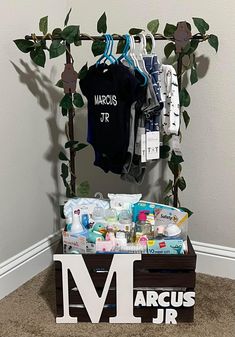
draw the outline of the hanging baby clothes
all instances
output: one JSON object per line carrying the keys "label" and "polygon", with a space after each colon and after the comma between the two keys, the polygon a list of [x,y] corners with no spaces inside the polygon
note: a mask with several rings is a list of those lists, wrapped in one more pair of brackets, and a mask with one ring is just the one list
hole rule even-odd
{"label": "hanging baby clothes", "polygon": [[159,70],[160,76],[160,88],[162,100],[164,104],[162,111],[162,124],[163,130],[165,134],[178,134],[180,122],[180,106],[179,102],[178,83],[176,72],[173,66],[169,65],[161,65]]}
{"label": "hanging baby clothes", "polygon": [[135,125],[134,123],[135,137],[134,148],[131,149],[135,151],[131,157],[132,160],[127,163],[130,165],[125,165],[121,177],[123,180],[140,184],[143,182],[145,172],[146,168],[146,159],[144,163],[142,160],[143,155],[142,152],[141,140],[141,136],[146,134],[146,126],[147,122],[159,109],[159,105],[152,85],[151,78],[148,78],[148,83],[146,92],[144,96],[139,95],[138,99],[131,109],[135,109]]}
{"label": "hanging baby clothes", "polygon": [[152,81],[154,90],[160,106],[160,111],[163,107],[163,103],[161,97],[160,86],[159,79],[160,73],[159,75],[159,70],[160,64],[159,66],[158,60],[156,55],[144,55],[143,58],[144,58],[145,66],[148,72],[151,76]]}
{"label": "hanging baby clothes", "polygon": [[82,92],[86,97],[88,101],[88,134],[87,141],[93,146],[95,153],[95,165],[100,167],[106,172],[110,171],[119,174],[121,173],[126,159],[126,155],[129,143],[130,113],[131,106],[138,97],[138,91],[141,83],[129,70],[128,68],[121,64],[110,64],[108,67],[105,63],[98,66],[94,65],[90,67],[85,78],[79,81]]}

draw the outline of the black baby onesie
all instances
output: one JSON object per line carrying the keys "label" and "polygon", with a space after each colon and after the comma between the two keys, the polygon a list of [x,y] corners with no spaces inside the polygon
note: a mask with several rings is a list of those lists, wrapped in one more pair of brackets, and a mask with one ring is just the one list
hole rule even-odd
{"label": "black baby onesie", "polygon": [[130,72],[128,68],[121,64],[112,64],[108,66],[105,63],[98,66],[94,65],[90,67],[85,78],[79,81],[82,92],[86,97],[88,101],[88,132],[87,141],[93,146],[95,153],[95,165],[100,167],[106,172],[111,171],[114,173],[120,174],[124,165],[129,142],[130,109],[133,102],[137,99],[141,82]]}

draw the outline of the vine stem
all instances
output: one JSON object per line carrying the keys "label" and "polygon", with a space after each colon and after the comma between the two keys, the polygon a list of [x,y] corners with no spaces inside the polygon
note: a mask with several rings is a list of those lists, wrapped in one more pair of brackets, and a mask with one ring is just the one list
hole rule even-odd
{"label": "vine stem", "polygon": [[[72,194],[76,195],[76,184],[75,165],[75,155],[76,153],[73,148],[74,147],[70,147],[70,176],[71,178],[70,183]],[[69,109],[68,116],[68,126],[69,140],[74,141],[74,129],[73,122],[75,114],[74,107],[72,107]],[[70,46],[68,43],[66,46],[66,64],[70,64],[73,63],[73,60],[71,56],[70,50]],[[72,93],[70,93],[71,98],[72,100]]]}
{"label": "vine stem", "polygon": [[[174,207],[178,207],[179,202],[178,195],[178,185],[177,183],[179,176],[180,173],[178,167],[177,170],[174,174],[174,178],[173,193],[173,205]],[[180,52],[177,64],[177,70],[178,86],[178,90],[180,94],[182,83],[182,57],[184,56]],[[180,129],[179,132],[180,134]]]}

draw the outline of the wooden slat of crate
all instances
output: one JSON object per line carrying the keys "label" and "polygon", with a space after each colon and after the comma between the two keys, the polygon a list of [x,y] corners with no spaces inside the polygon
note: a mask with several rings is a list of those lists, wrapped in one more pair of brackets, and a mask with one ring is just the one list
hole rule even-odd
{"label": "wooden slat of crate", "polygon": [[[141,308],[134,308],[133,312],[135,317],[140,317],[142,318],[142,322],[152,322],[152,319],[156,317],[156,308],[150,307],[145,307]],[[194,307],[184,308],[186,307],[181,307],[176,309],[178,314],[177,318],[177,322],[191,322],[193,321],[194,311]],[[70,310],[70,315],[73,317],[78,317],[78,322],[90,322],[90,318],[85,308],[75,308],[71,307]],[[100,319],[100,322],[109,322],[109,318],[112,317],[116,316],[116,309],[114,308],[104,308]],[[57,306],[57,317],[62,316],[63,316],[63,307],[61,306]]]}
{"label": "wooden slat of crate", "polygon": [[[179,272],[171,272],[167,271],[163,272],[147,272],[145,270],[141,272],[140,271],[134,272],[134,278],[133,283],[134,287],[179,287],[194,288],[195,284],[195,271]],[[95,287],[104,287],[107,276],[107,273],[91,273],[91,277]],[[57,270],[56,275],[56,288],[62,288],[62,275],[61,271]],[[70,289],[76,286],[76,285],[72,276],[69,272],[68,283]],[[111,282],[111,286],[116,286],[115,274]]]}
{"label": "wooden slat of crate", "polygon": [[[156,269],[179,270],[195,270],[196,264],[196,255],[191,244],[190,240],[188,238],[188,247],[189,249],[188,254],[182,255],[158,255],[142,254],[142,261],[134,261],[134,267],[138,269]],[[89,271],[97,269],[102,269],[109,270],[113,258],[113,254],[83,254],[83,258],[86,265]],[[61,262],[55,262],[55,266],[56,270],[61,268]]]}

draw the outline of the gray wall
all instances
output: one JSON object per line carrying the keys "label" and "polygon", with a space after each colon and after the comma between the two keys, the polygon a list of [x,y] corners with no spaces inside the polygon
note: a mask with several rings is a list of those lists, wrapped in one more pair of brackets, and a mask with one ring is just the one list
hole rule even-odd
{"label": "gray wall", "polygon": [[[55,209],[63,189],[59,182],[59,165],[56,159],[60,146],[64,141],[63,131],[65,119],[61,115],[57,105],[62,93],[52,85],[59,79],[63,67],[64,59],[48,61],[45,69],[38,68],[30,62],[29,57],[19,52],[11,40],[23,37],[26,33],[38,32],[38,19],[45,15],[49,15],[50,28],[62,27],[65,15],[69,8],[73,7],[70,23],[80,23],[82,32],[93,34],[96,30],[96,21],[105,9],[108,19],[109,32],[126,33],[130,27],[145,27],[147,22],[154,18],[159,18],[161,23],[159,31],[163,31],[165,23],[175,23],[181,20],[191,21],[191,17],[203,17],[211,26],[210,31],[220,37],[220,48],[217,56],[205,41],[199,48],[198,57],[201,80],[189,89],[192,100],[189,110],[191,117],[191,123],[186,133],[183,126],[183,149],[185,161],[183,172],[187,182],[187,189],[180,197],[183,204],[194,211],[194,215],[190,220],[190,235],[193,240],[234,247],[235,227],[234,213],[235,167],[234,137],[233,133],[235,122],[233,99],[235,83],[234,59],[235,51],[234,43],[235,25],[233,17],[235,6],[233,1],[183,1],[170,0],[166,3],[159,1],[99,1],[95,2],[79,1],[5,1],[0,2],[0,11],[5,14],[2,19],[0,34],[1,38],[0,62],[2,78],[0,86],[2,119],[0,126],[0,134],[2,149],[0,184],[1,224],[2,234],[0,238],[0,263],[47,236],[59,228],[59,221]],[[142,192],[145,197],[153,201],[160,196],[160,185],[166,181],[167,173],[163,173],[164,167],[160,164],[151,167],[143,185],[139,187],[124,183],[115,175],[102,173],[98,168],[93,167],[93,151],[89,146],[78,158],[77,166],[80,173],[80,181],[88,179],[92,187],[91,192]],[[78,70],[88,59],[90,66],[94,61],[90,49],[90,43],[86,42],[82,47],[75,49],[75,66]],[[86,113],[85,108],[76,118],[76,132],[80,140],[84,142],[86,135]],[[158,55],[163,57],[164,42],[157,42]]]}

